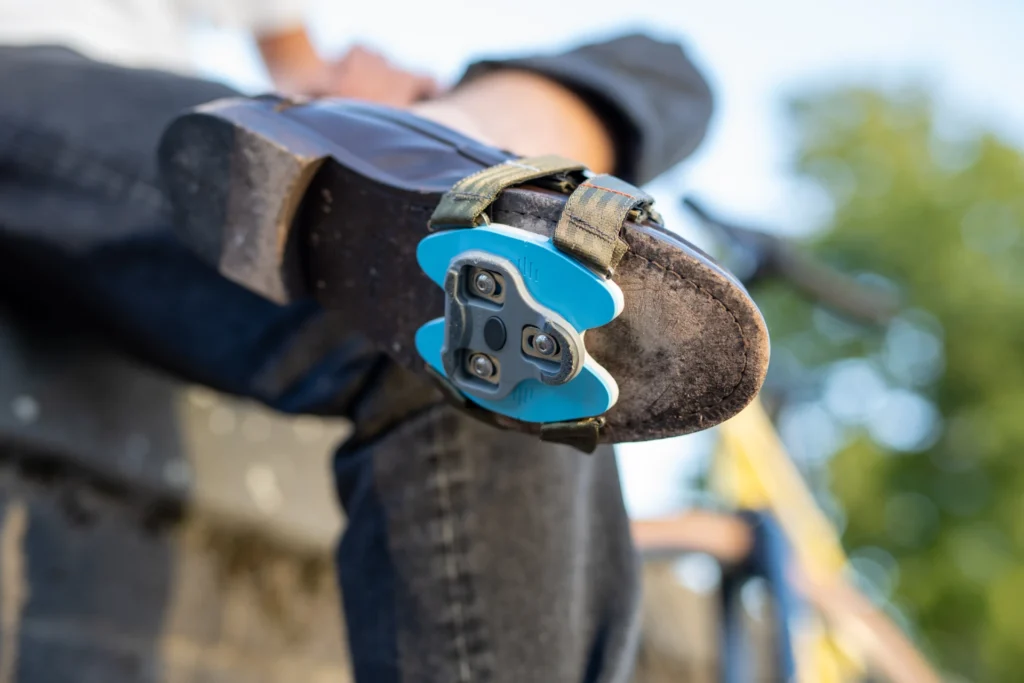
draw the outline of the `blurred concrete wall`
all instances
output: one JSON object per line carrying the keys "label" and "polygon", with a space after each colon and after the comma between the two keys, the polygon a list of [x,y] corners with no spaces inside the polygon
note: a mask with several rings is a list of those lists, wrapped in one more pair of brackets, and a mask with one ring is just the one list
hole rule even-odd
{"label": "blurred concrete wall", "polygon": [[345,423],[284,417],[256,406],[183,385],[109,353],[65,343],[56,335],[32,331],[0,314],[0,683],[149,683],[321,683],[350,681],[331,552],[341,523],[333,498],[328,468],[331,451],[347,432]]}

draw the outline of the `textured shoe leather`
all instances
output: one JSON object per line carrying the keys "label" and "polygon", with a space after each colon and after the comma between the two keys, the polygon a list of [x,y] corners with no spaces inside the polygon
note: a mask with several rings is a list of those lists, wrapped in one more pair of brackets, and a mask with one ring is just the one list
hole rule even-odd
{"label": "textured shoe leather", "polygon": [[393,185],[442,194],[464,177],[483,168],[516,158],[511,154],[480,143],[459,133],[404,111],[352,101],[323,100],[306,105],[284,108],[280,115],[309,128],[329,142],[376,169],[379,174],[388,174]]}

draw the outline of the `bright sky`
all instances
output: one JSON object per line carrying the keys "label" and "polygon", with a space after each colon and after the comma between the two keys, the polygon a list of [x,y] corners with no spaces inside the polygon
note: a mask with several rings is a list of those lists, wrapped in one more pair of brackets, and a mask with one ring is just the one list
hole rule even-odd
{"label": "bright sky", "polygon": [[[712,131],[697,155],[651,187],[670,225],[699,243],[702,237],[675,208],[676,197],[683,191],[698,194],[728,214],[796,233],[813,228],[823,209],[813,192],[787,174],[790,147],[784,107],[787,96],[816,87],[852,83],[894,86],[910,83],[928,84],[949,107],[955,124],[976,123],[996,128],[1024,148],[1024,2],[1017,0],[800,0],[691,2],[687,0],[592,0],[584,4],[533,0],[504,3],[462,0],[376,0],[364,4],[339,0],[315,0],[310,16],[316,38],[325,51],[339,51],[354,41],[377,47],[399,62],[452,81],[472,57],[566,47],[585,39],[638,29],[683,42],[714,85],[717,108]],[[635,515],[652,515],[676,506],[682,482],[695,461],[693,452],[707,448],[709,438],[685,438],[620,448],[627,502]],[[211,71],[253,90],[267,86],[244,42],[204,33],[196,40],[198,54]]]}

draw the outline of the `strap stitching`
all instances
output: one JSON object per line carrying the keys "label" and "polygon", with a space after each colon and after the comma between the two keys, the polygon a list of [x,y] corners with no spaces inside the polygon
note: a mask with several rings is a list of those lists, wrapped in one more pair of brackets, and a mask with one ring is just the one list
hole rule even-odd
{"label": "strap stitching", "polygon": [[600,239],[607,244],[614,244],[617,238],[611,238],[597,228],[586,221],[566,211],[566,216],[574,226]]}
{"label": "strap stitching", "polygon": [[580,187],[588,187],[600,191],[613,193],[633,200],[638,203],[646,203],[647,200],[637,196],[605,187],[592,184],[589,180],[580,185]]}

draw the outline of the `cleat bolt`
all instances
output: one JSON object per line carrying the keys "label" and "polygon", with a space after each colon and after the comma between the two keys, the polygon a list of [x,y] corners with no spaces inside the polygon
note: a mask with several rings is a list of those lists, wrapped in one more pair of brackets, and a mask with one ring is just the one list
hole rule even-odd
{"label": "cleat bolt", "polygon": [[473,283],[475,291],[484,296],[490,296],[494,294],[497,288],[495,277],[488,272],[479,272],[474,278]]}
{"label": "cleat bolt", "polygon": [[534,349],[540,354],[544,356],[552,356],[557,352],[558,346],[556,341],[548,334],[541,333],[536,335],[533,341]]}
{"label": "cleat bolt", "polygon": [[484,379],[489,378],[494,375],[495,369],[494,364],[490,358],[483,354],[475,354],[470,361],[470,366],[473,373],[477,376]]}

